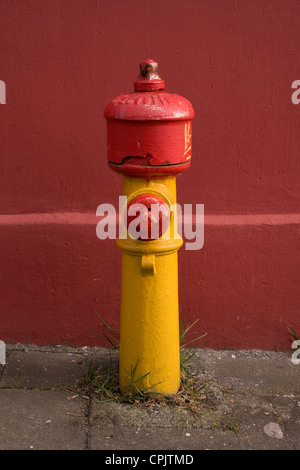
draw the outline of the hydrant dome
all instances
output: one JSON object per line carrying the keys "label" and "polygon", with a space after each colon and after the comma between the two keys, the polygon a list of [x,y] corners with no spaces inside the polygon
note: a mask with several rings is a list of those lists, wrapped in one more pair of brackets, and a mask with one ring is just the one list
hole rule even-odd
{"label": "hydrant dome", "polygon": [[192,104],[185,98],[179,95],[162,91],[157,91],[155,92],[138,92],[127,94],[122,94],[114,98],[106,107],[104,113],[104,117],[108,119],[112,119],[136,121],[163,120],[167,121],[171,120],[185,120],[192,119],[195,114]]}
{"label": "hydrant dome", "polygon": [[140,74],[138,78],[134,83],[134,88],[135,92],[127,94],[122,94],[114,98],[106,107],[104,113],[104,117],[108,119],[131,120],[135,121],[162,120],[185,120],[194,118],[194,112],[192,104],[185,98],[177,94],[163,91],[165,87],[165,82],[159,75],[157,70],[158,66],[157,62],[151,59],[145,59],[140,64]]}

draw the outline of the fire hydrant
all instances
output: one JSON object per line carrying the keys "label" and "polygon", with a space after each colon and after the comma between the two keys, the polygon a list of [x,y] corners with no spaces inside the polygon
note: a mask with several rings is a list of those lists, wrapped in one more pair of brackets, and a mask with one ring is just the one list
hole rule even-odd
{"label": "fire hydrant", "polygon": [[144,60],[140,65],[140,76],[134,83],[134,92],[117,96],[106,107],[104,113],[107,124],[107,154],[109,167],[123,176],[123,193],[126,198],[122,220],[122,234],[116,242],[122,251],[122,265],[119,376],[120,391],[124,393],[144,390],[161,393],[176,394],[180,386],[180,361],[177,252],[183,242],[177,231],[176,190],[176,177],[191,165],[191,144],[192,122],[194,111],[191,103],[180,95],[164,92],[164,82],[158,74],[156,61]]}

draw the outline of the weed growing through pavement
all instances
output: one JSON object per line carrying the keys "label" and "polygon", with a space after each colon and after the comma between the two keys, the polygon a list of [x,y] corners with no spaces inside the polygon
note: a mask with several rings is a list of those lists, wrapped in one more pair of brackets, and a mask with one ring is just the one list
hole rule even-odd
{"label": "weed growing through pavement", "polygon": [[[162,393],[157,393],[143,387],[143,380],[150,372],[141,377],[136,375],[137,367],[138,363],[129,370],[125,370],[129,377],[130,381],[130,386],[127,394],[121,394],[119,387],[119,376],[115,358],[112,353],[108,350],[109,358],[106,367],[98,373],[91,360],[86,369],[85,382],[84,386],[88,391],[93,392],[98,395],[100,401],[108,401],[120,403],[126,403],[137,404],[145,406],[150,406],[163,403],[173,406],[177,406],[189,410],[195,415],[199,414],[202,405],[206,402],[207,396],[206,387],[206,383],[201,383],[200,379],[190,371],[191,366],[199,359],[196,354],[199,348],[203,346],[207,341],[196,347],[195,345],[198,340],[203,338],[206,334],[199,336],[191,340],[187,339],[198,320],[190,325],[186,326],[184,322],[180,322],[180,361],[181,383],[178,393],[174,395],[170,395]],[[119,349],[119,334],[109,326],[96,312],[100,321],[105,328],[104,336],[115,351]]]}
{"label": "weed growing through pavement", "polygon": [[[300,341],[300,337],[298,337],[294,329],[292,328],[287,328],[288,330],[291,334],[292,335],[291,338],[292,341]],[[298,344],[297,347],[297,349],[300,349],[300,344]]]}

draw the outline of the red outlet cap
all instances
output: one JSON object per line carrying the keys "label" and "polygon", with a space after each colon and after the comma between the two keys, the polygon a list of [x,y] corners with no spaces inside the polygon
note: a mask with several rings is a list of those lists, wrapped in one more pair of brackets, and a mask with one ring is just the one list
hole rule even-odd
{"label": "red outlet cap", "polygon": [[127,210],[127,229],[132,238],[144,241],[151,241],[160,238],[167,229],[170,222],[170,212],[168,204],[160,197],[154,194],[141,194],[132,199],[128,205]]}

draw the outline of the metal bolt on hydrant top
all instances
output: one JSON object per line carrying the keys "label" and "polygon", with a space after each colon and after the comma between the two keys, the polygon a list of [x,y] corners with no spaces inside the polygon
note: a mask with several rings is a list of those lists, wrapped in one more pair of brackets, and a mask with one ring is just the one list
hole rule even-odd
{"label": "metal bolt on hydrant top", "polygon": [[122,235],[117,241],[122,253],[119,379],[121,392],[125,393],[131,389],[133,381],[138,389],[170,394],[176,394],[180,386],[180,364],[177,251],[184,242],[177,232],[176,191],[176,176],[190,167],[191,159],[191,134],[194,111],[190,102],[180,95],[164,92],[164,82],[158,74],[156,61],[144,60],[140,65],[140,76],[134,84],[134,92],[117,96],[106,107],[104,113],[107,123],[107,151],[109,167],[123,176],[123,192],[127,199],[123,210]]}

